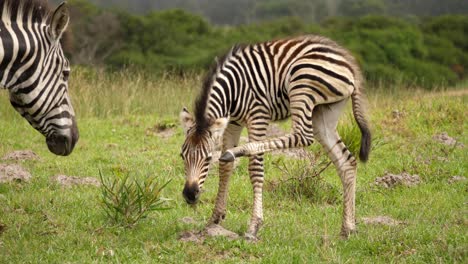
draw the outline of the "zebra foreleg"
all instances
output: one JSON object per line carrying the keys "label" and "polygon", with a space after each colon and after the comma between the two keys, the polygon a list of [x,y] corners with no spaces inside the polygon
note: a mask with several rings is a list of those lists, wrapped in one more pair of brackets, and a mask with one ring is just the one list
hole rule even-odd
{"label": "zebra foreleg", "polygon": [[239,157],[246,156],[252,156],[268,152],[279,149],[306,147],[313,143],[312,112],[315,104],[312,101],[303,99],[300,95],[291,95],[291,116],[293,127],[293,133],[280,137],[264,140],[257,141],[253,140],[245,145],[230,149],[223,153],[220,158],[221,161],[232,161]]}
{"label": "zebra foreleg", "polygon": [[261,154],[275,150],[280,149],[293,148],[304,147],[308,146],[313,143],[314,139],[312,133],[296,132],[288,135],[263,141],[255,142],[251,142],[241,146],[229,149],[222,154],[220,158],[220,161],[230,162],[235,160],[236,158],[244,156],[252,156]]}
{"label": "zebra foreleg", "polygon": [[229,179],[232,172],[234,166],[234,162],[219,162],[219,185],[215,205],[212,216],[208,224],[208,225],[213,224],[219,224],[225,219],[226,213],[226,209],[228,190]]}
{"label": "zebra foreleg", "polygon": [[[228,190],[229,179],[234,167],[234,162],[226,162],[220,161],[219,166],[219,185],[215,205],[212,216],[208,224],[209,225],[213,223],[218,224],[225,219],[226,213],[226,209]],[[243,127],[233,124],[229,124],[224,133],[223,138],[223,150],[225,150],[234,147],[238,144],[241,132]]]}

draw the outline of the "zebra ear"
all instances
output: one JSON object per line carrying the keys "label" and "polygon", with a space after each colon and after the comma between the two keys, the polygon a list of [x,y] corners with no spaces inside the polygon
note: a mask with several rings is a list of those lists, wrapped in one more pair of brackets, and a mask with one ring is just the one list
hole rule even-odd
{"label": "zebra ear", "polygon": [[184,107],[180,113],[179,117],[182,128],[183,127],[185,135],[189,129],[195,125],[193,116],[189,113],[187,109]]}
{"label": "zebra ear", "polygon": [[223,118],[225,117],[216,119],[210,127],[210,129],[213,138],[218,138],[222,137],[226,128],[228,124],[228,118]]}
{"label": "zebra ear", "polygon": [[62,2],[57,8],[54,12],[52,16],[50,28],[50,32],[52,36],[55,40],[59,40],[66,29],[68,25],[70,19],[69,12],[67,7],[66,2]]}

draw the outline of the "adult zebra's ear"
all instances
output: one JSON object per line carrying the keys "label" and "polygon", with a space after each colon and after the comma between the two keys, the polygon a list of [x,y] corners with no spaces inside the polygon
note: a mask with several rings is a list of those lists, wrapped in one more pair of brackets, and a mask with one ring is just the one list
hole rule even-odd
{"label": "adult zebra's ear", "polygon": [[184,133],[187,134],[187,132],[190,128],[194,126],[194,120],[193,116],[189,113],[187,109],[184,107],[180,113],[179,117],[181,125],[184,130]]}
{"label": "adult zebra's ear", "polygon": [[69,13],[66,2],[62,2],[57,8],[54,12],[52,16],[50,28],[50,32],[52,36],[55,40],[59,40],[66,29],[68,25],[70,18]]}

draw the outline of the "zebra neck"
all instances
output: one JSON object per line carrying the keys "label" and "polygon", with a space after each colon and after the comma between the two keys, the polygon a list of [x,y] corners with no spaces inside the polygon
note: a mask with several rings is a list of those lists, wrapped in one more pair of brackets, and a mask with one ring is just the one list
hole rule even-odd
{"label": "zebra neck", "polygon": [[224,84],[215,84],[212,88],[208,99],[206,111],[206,116],[215,120],[219,118],[225,117],[229,117],[231,114],[231,103],[234,98],[232,98],[231,93],[226,90],[230,87],[224,87],[223,88]]}
{"label": "zebra neck", "polygon": [[[7,78],[9,74],[10,70],[2,68],[1,70],[0,68],[0,89],[5,90],[11,91],[11,87],[8,84],[8,78]],[[0,64],[3,64],[3,62],[0,58]]]}
{"label": "zebra neck", "polygon": [[38,80],[38,76],[42,73],[38,69],[38,67],[44,59],[46,55],[43,50],[49,50],[52,43],[47,40],[44,34],[48,30],[48,26],[40,23],[35,23],[29,25],[12,21],[9,23],[4,23],[0,24],[0,36],[1,40],[0,51],[0,89],[7,89],[11,92],[16,92],[16,90],[31,86]]}

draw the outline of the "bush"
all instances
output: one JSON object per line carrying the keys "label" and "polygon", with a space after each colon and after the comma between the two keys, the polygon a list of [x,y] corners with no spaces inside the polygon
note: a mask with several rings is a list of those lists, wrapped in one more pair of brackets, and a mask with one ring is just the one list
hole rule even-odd
{"label": "bush", "polygon": [[[308,24],[296,17],[285,17],[269,21],[236,26],[213,26],[201,17],[181,10],[170,10],[149,13],[145,15],[134,15],[124,11],[105,11],[94,6],[83,0],[72,0],[71,5],[73,24],[72,28],[79,51],[72,52],[71,57],[74,63],[82,63],[90,65],[106,64],[112,68],[121,69],[128,66],[154,73],[174,72],[181,73],[205,70],[211,63],[214,57],[221,55],[236,43],[252,43],[304,34],[316,34],[328,36],[350,50],[356,57],[366,75],[366,79],[377,83],[386,82],[431,87],[454,83],[465,78],[468,65],[468,39],[465,35],[468,30],[468,16],[444,16],[421,20],[414,17],[410,20],[391,17],[373,15],[349,18],[329,18],[320,25]],[[354,7],[365,6],[368,14],[380,8],[382,1],[352,1]],[[263,8],[286,12],[290,11],[287,6],[266,4]]]}
{"label": "bush", "polygon": [[167,199],[161,197],[161,192],[167,185],[170,181],[163,184],[160,183],[157,178],[151,177],[147,177],[143,182],[139,182],[135,179],[130,178],[128,173],[124,175],[114,172],[114,179],[104,179],[100,170],[100,177],[102,196],[101,204],[107,217],[114,224],[126,227],[132,227],[141,219],[146,217],[150,212],[155,211],[166,210],[170,208],[163,207]]}

